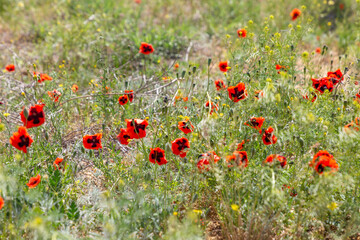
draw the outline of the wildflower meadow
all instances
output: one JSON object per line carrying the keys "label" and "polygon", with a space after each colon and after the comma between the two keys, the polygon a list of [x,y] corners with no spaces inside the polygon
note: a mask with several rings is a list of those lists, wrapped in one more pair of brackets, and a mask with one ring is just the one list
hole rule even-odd
{"label": "wildflower meadow", "polygon": [[349,239],[360,240],[360,0],[241,0],[0,0],[0,239],[151,239],[208,240]]}

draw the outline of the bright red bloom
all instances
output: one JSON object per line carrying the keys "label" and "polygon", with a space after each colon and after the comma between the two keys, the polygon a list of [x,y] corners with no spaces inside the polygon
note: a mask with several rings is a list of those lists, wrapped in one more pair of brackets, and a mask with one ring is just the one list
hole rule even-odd
{"label": "bright red bloom", "polygon": [[39,184],[41,180],[41,176],[39,174],[35,177],[30,178],[29,182],[26,184],[29,188],[30,189],[34,188]]}
{"label": "bright red bloom", "polygon": [[79,88],[78,85],[74,84],[73,85],[71,88],[71,89],[75,94],[77,92]]}
{"label": "bright red bloom", "polygon": [[327,74],[327,78],[328,76],[334,85],[335,85],[342,81],[343,79],[343,74],[339,68],[338,70],[337,70],[333,72],[328,72]]}
{"label": "bright red bloom", "polygon": [[24,127],[19,127],[18,132],[14,132],[12,137],[10,139],[10,144],[16,148],[17,149],[24,152],[25,153],[27,153],[27,148],[30,147],[33,141],[31,137],[27,132],[26,128]]}
{"label": "bright red bloom", "polygon": [[60,98],[61,94],[59,91],[55,90],[51,91],[48,91],[48,93],[49,97],[53,99],[54,102],[58,102],[59,98]]}
{"label": "bright red bloom", "polygon": [[[317,99],[317,95],[313,93],[313,97],[311,101],[312,102],[313,102]],[[307,95],[303,95],[303,97],[302,95],[303,99],[309,100],[309,96]]]}
{"label": "bright red bloom", "polygon": [[332,92],[334,87],[333,82],[332,82],[330,77],[323,77],[325,78],[317,79],[312,79],[313,84],[312,84],[314,88],[322,94],[327,90],[330,92]]}
{"label": "bright red bloom", "polygon": [[335,159],[334,158],[330,158],[326,156],[321,156],[323,157],[320,157],[316,164],[314,168],[316,172],[320,174],[320,175],[328,168],[333,172],[337,171],[339,167]]}
{"label": "bright red bloom", "polygon": [[207,101],[205,105],[206,109],[207,107],[208,109],[211,104],[210,116],[212,114],[214,110],[217,111],[218,109],[218,104],[215,104],[215,103],[211,101]]}
{"label": "bright red bloom", "polygon": [[280,70],[284,71],[287,72],[287,70],[289,67],[288,66],[284,66],[277,64],[275,67],[276,70],[279,70],[277,73],[280,74]]}
{"label": "bright red bloom", "polygon": [[148,124],[147,120],[135,119],[126,119],[127,127],[127,131],[131,138],[136,139],[138,139],[146,137],[146,128],[148,125]]}
{"label": "bright red bloom", "polygon": [[15,71],[15,67],[14,64],[10,64],[6,66],[5,69],[6,71],[11,72]]}
{"label": "bright red bloom", "polygon": [[27,119],[24,114],[24,110],[20,113],[21,117],[21,120],[27,128],[31,128],[41,126],[45,121],[45,114],[43,110],[44,105],[38,105],[36,104],[35,106],[31,106],[28,112],[28,114]]}
{"label": "bright red bloom", "polygon": [[356,126],[353,120],[352,122],[344,126],[344,131],[347,133],[351,133],[353,131],[358,131],[360,130],[359,127]]}
{"label": "bright red bloom", "polygon": [[123,95],[119,97],[118,101],[120,105],[125,105],[128,101],[128,96],[127,95]]}
{"label": "bright red bloom", "polygon": [[46,74],[37,72],[33,72],[33,77],[40,83],[44,82],[45,81],[49,81],[53,80],[53,78]]}
{"label": "bright red bloom", "polygon": [[130,135],[128,134],[127,129],[121,128],[120,131],[119,136],[118,134],[117,138],[121,144],[126,145],[130,144],[129,143],[129,141],[127,140],[131,139]]}
{"label": "bright red bloom", "polygon": [[174,66],[174,70],[177,70],[175,69],[179,68],[179,64],[177,62]]}
{"label": "bright red bloom", "polygon": [[237,102],[246,98],[248,94],[247,95],[247,90],[245,88],[245,84],[241,82],[236,85],[237,86],[232,86],[228,87],[228,91],[229,97],[233,102]]}
{"label": "bright red bloom", "polygon": [[102,148],[101,142],[102,134],[103,133],[98,133],[100,134],[90,135],[85,135],[83,138],[83,144],[86,149],[98,149]]}
{"label": "bright red bloom", "polygon": [[315,52],[319,54],[321,53],[321,48],[319,47],[317,48],[316,48]]}
{"label": "bright red bloom", "polygon": [[294,8],[290,14],[290,16],[291,16],[293,21],[297,19],[301,14],[301,11],[299,9],[295,8],[295,10]]}
{"label": "bright red bloom", "polygon": [[255,99],[261,99],[259,98],[264,96],[264,92],[261,90],[257,90],[253,93],[255,93],[255,97],[254,95]]}
{"label": "bright red bloom", "polygon": [[209,151],[206,153],[204,153],[199,156],[199,158],[207,159],[207,160],[212,162],[214,163],[218,162],[221,158],[214,152],[216,151]]}
{"label": "bright red bloom", "polygon": [[222,79],[217,79],[216,81],[215,79],[215,84],[217,91],[221,90],[226,88],[226,85],[224,83]]}
{"label": "bright red bloom", "polygon": [[333,158],[333,154],[332,156],[328,151],[324,150],[320,150],[319,152],[315,154],[312,161],[310,163],[309,161],[309,166],[312,167],[316,166],[316,165],[318,162],[320,158],[320,157],[324,157]]}
{"label": "bright red bloom", "polygon": [[183,137],[184,138],[179,138],[174,140],[172,143],[172,147],[171,147],[173,154],[178,155],[182,158],[186,157],[187,152],[190,148],[190,144],[187,138]]}
{"label": "bright red bloom", "polygon": [[186,134],[187,134],[193,131],[194,127],[189,120],[184,120],[186,121],[179,121],[178,124],[178,128],[183,132]]}
{"label": "bright red bloom", "polygon": [[261,117],[251,117],[249,121],[245,122],[244,124],[253,128],[257,130],[261,133],[261,128],[265,120],[265,118]]}
{"label": "bright red bloom", "polygon": [[241,140],[243,141],[237,145],[237,149],[235,150],[240,151],[243,149],[245,142],[245,140]]}
{"label": "bright red bloom", "polygon": [[167,163],[168,162],[165,158],[165,151],[162,149],[158,147],[153,149],[152,148],[150,149],[149,160],[150,162],[155,164],[156,162],[158,165],[162,165]]}
{"label": "bright red bloom", "polygon": [[271,127],[269,127],[264,133],[262,137],[263,142],[265,145],[269,145],[274,144],[277,142],[277,138],[273,133],[274,129]]}
{"label": "bright red bloom", "polygon": [[199,160],[197,164],[197,168],[201,171],[204,170],[209,171],[209,166],[210,164],[208,159],[204,158],[203,158]]}
{"label": "bright red bloom", "polygon": [[0,211],[2,209],[4,205],[4,201],[2,197],[0,195]]}
{"label": "bright red bloom", "polygon": [[62,169],[60,165],[63,161],[63,159],[61,158],[56,158],[56,159],[53,164],[54,169],[57,170],[55,169],[61,170]]}
{"label": "bright red bloom", "polygon": [[283,169],[285,167],[287,163],[287,159],[283,156],[273,154],[269,155],[265,160],[264,163],[267,164],[271,164],[269,165],[276,164],[274,161],[275,159],[279,161],[278,162]]}
{"label": "bright red bloom", "polygon": [[228,68],[227,70],[228,64],[228,62],[227,61],[223,61],[219,63],[219,67],[220,71],[225,72],[227,72]]}
{"label": "bright red bloom", "polygon": [[140,48],[139,53],[141,53],[146,55],[150,54],[154,52],[154,49],[152,45],[144,42],[142,42]]}
{"label": "bright red bloom", "polygon": [[130,102],[132,102],[134,98],[134,95],[133,90],[125,90],[125,94],[126,94]]}
{"label": "bright red bloom", "polygon": [[356,117],[358,118],[354,118],[356,119],[354,120],[356,125],[360,126],[360,117]]}
{"label": "bright red bloom", "polygon": [[246,29],[239,29],[238,28],[237,33],[240,38],[245,38],[247,33]]}
{"label": "bright red bloom", "polygon": [[359,91],[355,96],[360,99],[360,88]]}
{"label": "bright red bloom", "polygon": [[[227,157],[226,161],[229,163],[228,167],[238,166],[239,167],[244,167],[244,168],[248,166],[248,159],[247,152],[245,151],[234,151],[232,155],[228,156]],[[231,164],[229,164],[233,162],[235,163],[235,165]]]}

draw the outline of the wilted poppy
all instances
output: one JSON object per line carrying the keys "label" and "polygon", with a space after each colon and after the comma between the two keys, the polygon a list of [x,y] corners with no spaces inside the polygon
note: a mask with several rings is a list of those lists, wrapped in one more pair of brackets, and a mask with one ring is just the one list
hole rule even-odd
{"label": "wilted poppy", "polygon": [[28,135],[27,131],[25,127],[19,127],[18,132],[14,132],[12,137],[10,139],[10,144],[16,148],[17,149],[24,152],[25,153],[27,153],[27,148],[30,147],[33,141],[29,134]]}
{"label": "wilted poppy", "polygon": [[139,53],[141,53],[146,55],[150,54],[154,52],[154,49],[152,45],[144,42],[142,42],[140,48]]}
{"label": "wilted poppy", "polygon": [[56,158],[56,159],[53,164],[54,169],[57,170],[55,169],[62,170],[61,164],[63,161],[63,159],[61,158]]}
{"label": "wilted poppy", "polygon": [[0,195],[0,211],[3,207],[4,205],[4,200]]}
{"label": "wilted poppy", "polygon": [[146,128],[148,125],[148,124],[147,120],[135,119],[126,119],[127,127],[127,131],[131,138],[138,139],[146,137]]}
{"label": "wilted poppy", "polygon": [[277,142],[277,138],[273,133],[274,129],[271,127],[269,127],[264,133],[262,137],[263,142],[265,145],[269,145],[274,144]]}
{"label": "wilted poppy", "polygon": [[312,79],[313,84],[312,85],[314,88],[322,94],[327,90],[330,92],[332,92],[334,86],[332,81],[330,77],[323,77],[325,78],[317,79]]}
{"label": "wilted poppy", "polygon": [[247,90],[245,88],[245,84],[241,82],[234,86],[228,87],[228,93],[229,97],[233,102],[237,102],[246,98],[248,94],[247,95]]}
{"label": "wilted poppy", "polygon": [[238,28],[237,33],[240,38],[245,38],[247,33],[248,32],[244,29],[239,29]]}
{"label": "wilted poppy", "polygon": [[210,115],[214,112],[212,111],[217,111],[218,109],[218,104],[215,104],[215,103],[211,101],[207,101],[205,105],[206,108],[210,108],[208,107],[211,106]]}
{"label": "wilted poppy", "polygon": [[183,132],[186,134],[187,134],[193,131],[194,127],[189,120],[184,120],[186,121],[179,121],[178,124],[178,128]]}
{"label": "wilted poppy", "polygon": [[53,99],[54,102],[58,102],[59,98],[60,98],[61,94],[59,91],[55,90],[51,91],[48,91],[48,93],[49,97]]}
{"label": "wilted poppy", "polygon": [[53,78],[46,74],[37,72],[33,72],[33,77],[40,83],[44,82],[45,81],[49,81],[53,80]]}
{"label": "wilted poppy", "polygon": [[77,92],[79,88],[78,85],[74,84],[73,85],[71,88],[71,89],[75,94]]}
{"label": "wilted poppy", "polygon": [[14,64],[10,64],[6,66],[5,69],[6,71],[11,72],[15,71],[15,67]]}
{"label": "wilted poppy", "polygon": [[[226,160],[229,164],[228,167],[238,166],[239,167],[247,167],[248,165],[248,159],[247,152],[245,151],[234,151],[232,155],[228,156],[227,156]],[[231,163],[234,162],[234,164]]]}
{"label": "wilted poppy", "polygon": [[100,134],[90,135],[85,135],[83,138],[83,144],[86,149],[98,149],[102,148],[101,142],[102,134],[103,133],[98,133]]}
{"label": "wilted poppy", "polygon": [[327,75],[333,83],[335,85],[342,81],[343,79],[343,74],[339,68],[338,70],[337,70],[333,72],[328,72]]}
{"label": "wilted poppy", "polygon": [[118,134],[117,138],[121,144],[126,145],[130,144],[129,143],[129,139],[131,139],[131,138],[128,132],[127,133],[127,129],[121,128],[120,131],[119,136]]}
{"label": "wilted poppy", "polygon": [[215,84],[217,91],[221,90],[225,88],[226,88],[226,87],[222,79],[217,79],[216,81],[215,79]]}
{"label": "wilted poppy", "polygon": [[41,176],[39,174],[35,177],[30,178],[29,182],[26,184],[29,188],[30,189],[34,188],[39,184],[41,180]]}
{"label": "wilted poppy", "polygon": [[186,156],[188,149],[189,151],[190,145],[190,144],[187,138],[183,137],[184,138],[179,138],[174,140],[172,143],[172,147],[171,147],[173,154],[178,155],[182,158],[184,158]]}
{"label": "wilted poppy", "polygon": [[251,117],[249,121],[245,122],[244,124],[253,128],[257,130],[261,133],[261,128],[265,120],[265,118],[261,117]]}
{"label": "wilted poppy", "polygon": [[261,90],[257,90],[253,93],[255,93],[255,97],[254,95],[255,99],[259,99],[264,96],[264,92]]}
{"label": "wilted poppy", "polygon": [[220,71],[225,72],[227,72],[228,68],[228,62],[227,61],[223,61],[219,63],[219,67]]}
{"label": "wilted poppy", "polygon": [[294,8],[290,14],[291,17],[293,21],[297,19],[301,14],[301,11],[299,9],[295,8],[295,10]]}
{"label": "wilted poppy", "polygon": [[[272,154],[270,155],[266,158],[264,162],[266,164],[271,164],[269,165],[277,164],[278,162],[283,169],[285,167],[287,163],[287,159],[283,156]],[[277,162],[274,162],[274,160],[277,160]]]}
{"label": "wilted poppy", "polygon": [[133,90],[125,90],[125,94],[126,94],[130,102],[132,102],[134,98],[134,95]]}
{"label": "wilted poppy", "polygon": [[149,160],[150,162],[155,164],[156,162],[158,165],[162,165],[167,163],[168,162],[165,158],[165,151],[162,149],[158,147],[157,147],[153,149],[152,148],[150,149]]}
{"label": "wilted poppy", "polygon": [[128,101],[128,96],[127,95],[123,95],[119,97],[118,101],[120,105],[125,105]]}
{"label": "wilted poppy", "polygon": [[38,105],[36,104],[35,106],[31,106],[28,112],[28,114],[27,119],[24,114],[24,108],[23,110],[20,114],[21,116],[21,120],[26,128],[30,128],[37,127],[41,125],[45,122],[45,114],[43,110],[44,105]]}

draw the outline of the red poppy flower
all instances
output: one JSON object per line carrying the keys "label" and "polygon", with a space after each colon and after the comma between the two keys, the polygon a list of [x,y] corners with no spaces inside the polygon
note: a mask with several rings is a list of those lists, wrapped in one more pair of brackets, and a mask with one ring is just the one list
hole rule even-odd
{"label": "red poppy flower", "polygon": [[[287,68],[289,67],[285,66],[284,66],[277,64],[275,67],[276,70],[281,70],[287,72]],[[280,74],[280,71],[276,72],[279,74]]]}
{"label": "red poppy flower", "polygon": [[185,102],[189,101],[188,100],[188,97],[184,97],[183,100]]}
{"label": "red poppy flower", "polygon": [[199,158],[207,159],[207,160],[215,163],[219,161],[221,158],[214,152],[216,151],[209,151],[206,153],[204,153],[199,156]]}
{"label": "red poppy flower", "polygon": [[333,83],[335,85],[342,81],[343,79],[343,74],[339,68],[338,70],[337,70],[333,72],[328,72],[327,75]]}
{"label": "red poppy flower", "polygon": [[179,68],[179,64],[177,62],[174,66],[174,70],[178,69]]}
{"label": "red poppy flower", "polygon": [[321,176],[326,169],[330,169],[333,172],[337,171],[339,167],[335,159],[327,157],[328,156],[323,156],[321,157],[320,157],[317,163],[314,168],[316,172],[320,174]]}
{"label": "red poppy flower", "polygon": [[97,149],[102,148],[101,142],[102,134],[103,133],[98,133],[100,134],[90,135],[85,135],[83,138],[83,144],[86,149]]}
{"label": "red poppy flower", "polygon": [[135,119],[126,119],[127,125],[127,131],[131,138],[138,139],[146,137],[146,128],[148,125],[148,124],[147,120]]}
{"label": "red poppy flower", "polygon": [[274,144],[277,142],[277,138],[273,133],[274,129],[271,127],[269,127],[264,133],[262,137],[263,142],[265,145],[269,145]]}
{"label": "red poppy flower", "polygon": [[30,189],[34,188],[39,184],[41,180],[41,176],[39,174],[35,177],[30,178],[29,182],[26,184],[29,188]]}
{"label": "red poppy flower", "polygon": [[127,140],[131,139],[130,135],[128,134],[127,129],[121,128],[120,131],[119,136],[118,134],[117,138],[121,144],[126,145],[130,144],[129,143],[129,141]]}
{"label": "red poppy flower", "polygon": [[174,140],[172,143],[172,150],[173,154],[178,155],[182,158],[186,157],[187,151],[189,150],[190,146],[190,144],[187,138],[183,137],[184,138],[179,138]]}
{"label": "red poppy flower", "polygon": [[360,88],[359,91],[355,96],[360,99]]}
{"label": "red poppy flower", "polygon": [[[248,166],[248,159],[247,152],[245,151],[234,151],[232,155],[228,156],[227,157],[226,161],[229,163],[228,167],[238,166],[239,167],[244,167],[244,168]],[[236,165],[231,164],[233,161],[235,164]]]}
{"label": "red poppy flower", "polygon": [[27,153],[27,148],[30,147],[33,141],[29,134],[28,135],[27,131],[25,127],[19,127],[18,132],[14,132],[12,137],[10,139],[10,144],[16,148],[17,149],[24,152],[25,153]]}
{"label": "red poppy flower", "polygon": [[61,158],[56,158],[56,159],[53,164],[54,169],[56,170],[56,169],[60,170],[63,168],[59,165],[63,162],[63,159]]}
{"label": "red poppy flower", "polygon": [[243,149],[245,142],[245,140],[241,140],[243,141],[237,145],[237,149],[235,150],[240,151]]}
{"label": "red poppy flower", "polygon": [[53,80],[53,78],[46,74],[37,72],[33,72],[33,77],[40,83],[44,82],[45,81],[49,81]]}
{"label": "red poppy flower", "polygon": [[313,84],[312,84],[314,88],[322,94],[327,90],[331,93],[334,87],[333,82],[332,82],[330,77],[323,77],[325,78],[317,79],[312,79]]}
{"label": "red poppy flower", "polygon": [[60,98],[61,94],[59,91],[55,90],[51,91],[48,91],[48,93],[49,97],[53,99],[54,102],[58,102],[59,98]]}
{"label": "red poppy flower", "polygon": [[125,94],[126,94],[130,102],[132,102],[134,98],[134,95],[133,90],[125,90]]}
{"label": "red poppy flower", "polygon": [[264,92],[261,90],[257,90],[253,93],[255,93],[255,97],[254,95],[255,99],[261,99],[259,98],[264,96]]}
{"label": "red poppy flower", "polygon": [[241,82],[234,86],[228,87],[228,91],[229,97],[233,102],[237,102],[246,98],[248,94],[247,95],[247,90],[245,88],[245,84]]}
{"label": "red poppy flower", "polygon": [[219,80],[215,80],[215,84],[217,91],[221,90],[226,88],[226,86],[223,81],[222,79],[217,79]]}
{"label": "red poppy flower", "polygon": [[15,67],[14,64],[10,64],[6,66],[5,69],[6,71],[11,72],[15,71]]}
{"label": "red poppy flower", "polygon": [[184,120],[186,121],[182,121],[178,122],[178,128],[183,132],[186,134],[187,134],[193,131],[194,127],[189,120]]}
{"label": "red poppy flower", "polygon": [[297,19],[301,14],[301,11],[299,9],[295,8],[295,10],[294,8],[290,14],[290,16],[291,16],[293,21]]}
{"label": "red poppy flower", "polygon": [[123,95],[119,97],[118,101],[120,105],[125,105],[128,101],[128,96],[127,95]]}
{"label": "red poppy flower", "polygon": [[79,88],[78,85],[74,84],[71,88],[71,89],[75,94],[77,92]]}
{"label": "red poppy flower", "polygon": [[344,3],[340,3],[339,6],[340,10],[343,10],[345,6]]}
{"label": "red poppy flower", "polygon": [[237,33],[240,38],[245,38],[247,33],[248,32],[244,29],[239,29],[238,28]]}
{"label": "red poppy flower", "polygon": [[205,105],[206,109],[207,107],[208,109],[211,104],[210,116],[213,112],[213,111],[217,111],[218,109],[218,104],[213,103],[215,102],[207,101]]}
{"label": "red poppy flower", "polygon": [[360,126],[360,117],[356,117],[358,118],[354,118],[356,119],[354,120],[356,125]]}
{"label": "red poppy flower", "polygon": [[141,0],[134,0],[135,3],[140,4],[141,4]]}
{"label": "red poppy flower", "polygon": [[227,72],[228,68],[227,70],[228,64],[228,62],[227,61],[223,61],[219,63],[219,67],[220,71],[225,72]]}
{"label": "red poppy flower", "polygon": [[158,147],[153,149],[152,148],[150,149],[149,160],[150,162],[155,164],[156,162],[158,165],[162,165],[167,163],[168,162],[165,158],[165,151],[162,149]]}
{"label": "red poppy flower", "polygon": [[[313,97],[311,101],[312,102],[313,102],[317,99],[317,95],[313,93]],[[309,96],[306,94],[307,95],[302,95],[303,99],[309,100]]]}
{"label": "red poppy flower", "polygon": [[283,169],[285,167],[287,163],[287,159],[283,156],[273,154],[269,155],[265,160],[264,163],[267,164],[271,164],[269,165],[276,164],[274,161],[275,159],[279,161],[278,162]]}
{"label": "red poppy flower", "polygon": [[359,127],[356,126],[353,120],[352,122],[344,126],[344,131],[347,133],[351,133],[353,131],[358,131],[360,130]]}
{"label": "red poppy flower", "polygon": [[4,205],[4,201],[2,197],[0,195],[0,211],[2,209]]}
{"label": "red poppy flower", "polygon": [[319,54],[321,53],[321,48],[319,47],[317,48],[316,48],[315,52]]}
{"label": "red poppy flower", "polygon": [[44,105],[38,105],[36,104],[35,106],[31,106],[29,111],[28,112],[28,117],[26,118],[24,114],[24,110],[20,113],[21,117],[21,120],[27,128],[31,128],[41,126],[45,121],[45,114],[43,110]]}
{"label": "red poppy flower", "polygon": [[265,118],[261,117],[251,117],[249,121],[245,122],[244,124],[253,128],[257,130],[261,133],[261,128],[265,120]]}
{"label": "red poppy flower", "polygon": [[309,161],[309,166],[312,167],[316,166],[317,162],[318,162],[320,157],[324,157],[333,158],[333,154],[332,156],[328,151],[324,150],[321,150],[315,154],[312,161],[310,163]]}
{"label": "red poppy flower", "polygon": [[201,171],[204,170],[209,171],[209,166],[210,164],[208,159],[204,158],[203,158],[199,160],[197,164],[197,168]]}
{"label": "red poppy flower", "polygon": [[144,42],[142,42],[140,48],[139,53],[141,53],[146,55],[150,54],[154,52],[154,49],[152,45]]}

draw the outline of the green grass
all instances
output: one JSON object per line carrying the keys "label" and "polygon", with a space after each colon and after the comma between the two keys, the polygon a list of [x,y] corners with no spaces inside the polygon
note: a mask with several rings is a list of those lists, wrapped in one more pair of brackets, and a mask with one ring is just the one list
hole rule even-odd
{"label": "green grass", "polygon": [[[359,61],[360,3],[355,0],[333,1],[260,1],[193,1],[158,0],[141,2],[104,0],[54,1],[41,0],[15,1],[0,0],[0,65],[3,70],[7,64],[15,63],[16,71],[0,73],[0,189],[0,196],[6,201],[0,212],[0,239],[210,239],[211,234],[227,239],[350,239],[360,233],[359,195],[360,171],[359,131],[345,131],[344,127],[360,115],[360,101],[353,100],[359,91]],[[28,109],[39,101],[44,102],[45,124],[27,130],[34,141],[26,154],[14,148],[8,140],[22,123],[19,114],[23,108]],[[129,145],[121,145],[117,138],[121,128],[126,128],[125,119],[147,119],[146,138],[130,140]],[[319,150],[326,150],[333,155],[339,167],[338,171],[319,174],[308,164]],[[344,73],[344,80],[331,92],[320,94],[312,86],[311,78],[320,78],[338,69]],[[265,117],[264,130],[272,125],[277,140],[276,144],[264,145],[259,132],[243,124],[252,117]],[[236,103],[230,100],[226,89],[217,92],[214,83],[215,79],[223,79],[228,87],[244,82],[248,93],[247,98]],[[247,152],[249,163],[247,167],[229,167],[227,160],[242,140],[246,141],[243,151]],[[186,136],[191,146],[185,159],[173,154],[171,141]],[[222,160],[209,164],[209,171],[197,169],[199,155],[213,150]],[[82,137],[102,132],[102,150],[84,149]],[[163,148],[168,164],[160,166],[149,162],[150,148]],[[271,153],[287,157],[287,167],[271,166],[262,163]],[[178,129],[178,122],[188,118],[195,127],[194,131],[186,135]],[[135,93],[134,102],[119,106],[118,98],[131,88]],[[39,84],[33,77],[33,71],[48,73],[54,80]],[[155,51],[150,56],[138,53],[141,42],[153,44]],[[25,184],[39,173],[42,181],[36,188],[30,189]],[[225,75],[218,68],[219,61],[228,61],[231,68]],[[58,102],[54,102],[46,93],[55,89],[62,94]],[[64,169],[55,171],[53,164],[56,158],[64,158]],[[296,21],[291,21],[290,11],[297,7],[303,12]],[[208,101],[216,102],[218,110],[211,114],[204,104]],[[236,32],[240,28],[247,28],[247,38],[239,38]],[[288,67],[286,72],[275,70],[276,63]],[[315,102],[304,99],[303,94],[312,98],[313,93],[319,94]],[[264,97],[255,100],[255,90],[263,90]],[[80,88],[75,94],[71,89],[76,83]],[[215,235],[214,224],[221,226]],[[322,54],[314,52],[317,47],[321,48]],[[176,62],[180,68],[173,69]]]}

